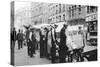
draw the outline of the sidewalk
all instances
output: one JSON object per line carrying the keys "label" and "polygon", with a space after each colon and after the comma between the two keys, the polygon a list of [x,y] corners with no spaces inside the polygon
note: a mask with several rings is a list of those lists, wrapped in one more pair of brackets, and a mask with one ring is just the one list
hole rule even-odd
{"label": "sidewalk", "polygon": [[35,65],[39,64],[37,65],[42,64],[50,64],[51,62],[51,61],[45,58],[40,58],[39,53],[37,50],[36,53],[35,57],[30,58],[27,53],[27,47],[25,46],[21,49],[19,51],[16,44],[15,49],[15,66],[19,66],[28,65]]}
{"label": "sidewalk", "polygon": [[[51,60],[49,60],[45,58],[40,58],[40,56],[39,53],[40,55],[39,51],[36,51],[35,57],[30,58],[27,53],[27,46],[22,46],[24,47],[19,50],[18,51],[18,46],[16,42],[15,49],[15,66],[20,66],[29,65],[33,65],[46,64],[51,64]],[[86,45],[84,49],[84,52],[86,52],[97,49],[97,47],[96,46],[92,46]],[[87,59],[84,60],[87,61]]]}

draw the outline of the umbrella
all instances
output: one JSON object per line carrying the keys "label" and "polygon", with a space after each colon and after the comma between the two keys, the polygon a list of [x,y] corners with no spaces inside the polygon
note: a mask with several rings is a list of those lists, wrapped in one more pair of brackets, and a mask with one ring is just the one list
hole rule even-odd
{"label": "umbrella", "polygon": [[27,26],[23,25],[24,27],[24,28],[28,29],[32,26],[31,25]]}

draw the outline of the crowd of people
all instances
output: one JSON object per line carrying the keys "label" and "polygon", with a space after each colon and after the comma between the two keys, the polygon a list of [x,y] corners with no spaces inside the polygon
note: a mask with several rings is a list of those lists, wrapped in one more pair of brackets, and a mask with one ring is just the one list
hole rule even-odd
{"label": "crowd of people", "polygon": [[[52,25],[50,29],[49,29],[45,27],[45,28],[40,27],[42,28],[38,30],[40,39],[39,44],[38,42],[37,44],[37,40],[35,35],[36,33],[34,28],[33,30],[27,29],[25,35],[22,30],[19,30],[18,34],[17,32],[16,34],[15,27],[13,30],[11,34],[11,47],[13,47],[14,49],[16,40],[18,43],[18,49],[21,50],[19,49],[23,48],[24,41],[25,41],[25,45],[27,45],[27,50],[28,56],[33,57],[34,57],[34,56],[36,53],[36,45],[38,45],[36,44],[41,45],[37,47],[41,49],[39,49],[40,51],[40,58],[46,58],[51,59],[51,62],[54,63],[58,62],[61,63],[65,63],[66,61],[66,57],[68,57],[68,62],[72,62],[73,60],[73,55],[77,56],[76,60],[79,61],[84,61],[83,56],[82,58],[82,53],[85,45],[85,41],[84,38],[85,38],[83,33],[81,29],[81,27],[79,27],[79,29],[78,33],[82,38],[83,41],[82,42],[83,46],[82,44],[82,47],[73,49],[71,45],[70,48],[67,44],[67,38],[68,38],[66,34],[68,25],[66,24],[64,24],[59,34],[60,34],[59,37],[60,40],[59,41],[57,40],[56,29],[58,27],[55,23],[53,27]],[[50,43],[51,41],[51,45],[48,45],[48,40],[51,40]],[[51,37],[51,39],[49,39],[48,35],[52,36]],[[51,52],[48,52],[48,48],[49,50]],[[58,50],[58,54],[57,56],[57,52]],[[50,46],[49,48],[47,47]],[[70,49],[71,47],[71,51]]]}
{"label": "crowd of people", "polygon": [[27,46],[28,50],[28,56],[33,57],[33,53],[35,53],[35,46],[36,40],[34,36],[34,31],[31,31],[31,34],[29,29],[25,32],[27,33],[23,33],[23,30],[19,29],[17,34],[17,32],[16,31],[14,27],[13,30],[11,33],[11,48],[15,48],[16,41],[18,44],[18,50],[20,50],[20,49],[24,47],[22,46]]}

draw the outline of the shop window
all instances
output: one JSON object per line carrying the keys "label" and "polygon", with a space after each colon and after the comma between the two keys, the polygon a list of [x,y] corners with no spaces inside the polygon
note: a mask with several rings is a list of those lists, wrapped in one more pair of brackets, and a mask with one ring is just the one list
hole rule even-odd
{"label": "shop window", "polygon": [[74,10],[72,10],[72,17],[74,17]]}
{"label": "shop window", "polygon": [[61,21],[61,15],[59,15],[59,21]]}
{"label": "shop window", "polygon": [[63,12],[65,12],[65,4],[63,4]]}
{"label": "shop window", "polygon": [[90,11],[89,8],[91,7],[87,6],[87,13],[91,12]]}
{"label": "shop window", "polygon": [[61,4],[59,4],[59,13],[61,13]]}
{"label": "shop window", "polygon": [[56,23],[58,21],[58,17],[56,15]]}
{"label": "shop window", "polygon": [[97,31],[97,22],[92,22],[90,26],[90,31]]}
{"label": "shop window", "polygon": [[79,5],[79,13],[81,10],[81,5]]}
{"label": "shop window", "polygon": [[71,17],[71,8],[69,6],[69,17]]}
{"label": "shop window", "polygon": [[63,21],[65,21],[65,14],[63,14]]}
{"label": "shop window", "polygon": [[97,8],[96,6],[90,6],[90,12],[96,12]]}

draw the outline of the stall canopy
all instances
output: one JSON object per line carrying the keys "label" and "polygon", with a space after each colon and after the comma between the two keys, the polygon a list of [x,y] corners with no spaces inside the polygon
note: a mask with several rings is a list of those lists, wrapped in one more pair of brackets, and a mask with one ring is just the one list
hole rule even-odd
{"label": "stall canopy", "polygon": [[58,23],[54,23],[59,26],[57,27],[56,32],[60,32],[60,30],[61,30],[63,26],[66,22],[62,22]]}
{"label": "stall canopy", "polygon": [[31,28],[39,29],[44,28],[50,26],[50,24],[41,24],[39,25],[32,25]]}
{"label": "stall canopy", "polygon": [[42,24],[36,25],[32,25],[31,28],[37,29],[46,28],[44,27],[49,28],[51,26],[55,27],[54,26],[54,24],[56,24],[58,26],[56,30],[56,32],[60,32],[61,28],[62,30],[63,24],[66,24],[66,22],[58,22],[60,23],[49,24]]}

